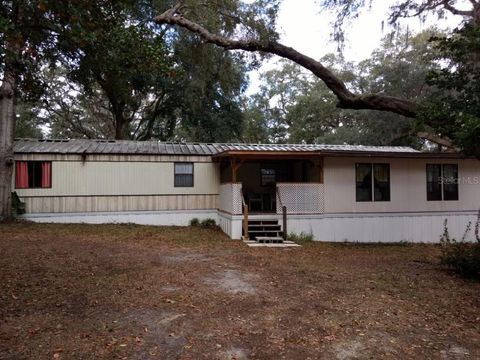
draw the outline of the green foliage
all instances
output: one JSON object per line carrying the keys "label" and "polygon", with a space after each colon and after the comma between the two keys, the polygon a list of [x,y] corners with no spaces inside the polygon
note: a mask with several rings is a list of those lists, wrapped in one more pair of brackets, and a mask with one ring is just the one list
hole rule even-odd
{"label": "green foliage", "polygon": [[242,58],[212,45],[203,45],[189,33],[181,32],[174,39],[174,51],[173,55],[182,73],[177,90],[180,96],[180,100],[178,104],[178,115],[180,119],[177,137],[188,141],[217,142],[224,142],[238,140],[242,131],[243,115],[241,109],[241,97],[246,87],[247,81],[246,77],[247,66]]}
{"label": "green foliage", "polygon": [[[322,81],[305,72],[301,67],[286,61],[280,61],[281,68],[266,72],[262,77],[263,82],[259,92],[255,94],[247,105],[245,131],[250,133],[243,136],[248,139],[278,143],[343,143],[373,145],[405,145],[419,148],[422,144],[416,136],[416,121],[394,114],[375,111],[358,111],[338,109],[336,98]],[[414,100],[423,99],[430,90],[425,84],[426,75],[435,65],[433,47],[427,40],[438,31],[432,29],[413,36],[407,30],[385,36],[380,47],[367,59],[358,63],[347,63],[341,56],[330,54],[319,60],[327,67],[333,70],[339,78],[345,82],[347,87],[358,93],[382,93]]]}
{"label": "green foliage", "polygon": [[200,225],[203,227],[208,228],[216,228],[216,223],[214,219],[209,218],[201,221]]}
{"label": "green foliage", "polygon": [[201,221],[197,218],[194,218],[190,220],[190,226],[196,226],[204,228],[214,229],[218,227],[217,226],[215,220],[210,218],[205,219]]}
{"label": "green foliage", "polygon": [[[478,12],[477,5],[473,0],[470,8],[458,0],[404,0],[393,2],[385,19],[380,19],[382,28],[387,24],[398,28],[399,24],[399,19],[415,17],[424,22],[428,15],[433,15],[440,19],[444,18],[448,13],[456,15],[461,15],[468,19],[476,16],[474,12]],[[377,3],[385,0],[317,0],[320,9],[329,11],[334,15],[332,23],[332,38],[339,44],[339,48],[343,48],[345,37],[345,31],[350,21],[359,17],[364,10],[371,11]]]}
{"label": "green foliage", "polygon": [[311,242],[314,240],[313,235],[312,233],[306,233],[302,231],[300,234],[292,233],[288,234],[288,240],[290,240],[296,242]]}
{"label": "green foliage", "polygon": [[[39,39],[31,44],[37,57],[25,56],[25,62],[36,59],[29,71],[18,70],[29,84],[24,93],[30,95],[33,115],[27,125],[33,127],[27,131],[19,127],[18,135],[39,136],[37,124],[45,122],[54,137],[118,138],[200,141],[239,141],[243,126],[242,95],[247,83],[246,72],[258,64],[254,58],[223,51],[213,46],[204,46],[195,36],[182,30],[158,25],[153,22],[154,15],[173,2],[169,1],[136,1],[130,0],[89,2],[80,0],[76,2],[25,2],[23,10],[37,16],[32,23],[14,30]],[[208,23],[212,30],[228,34],[252,31],[260,38],[274,36],[277,2],[264,0],[245,3],[234,1],[224,1],[205,6],[193,1],[187,2],[197,18]],[[0,24],[5,29],[16,22],[10,18],[14,12],[5,1],[6,7],[0,11]]]}
{"label": "green foliage", "polygon": [[0,69],[4,71],[7,66],[17,75],[19,83],[18,93],[29,100],[38,98],[44,91],[43,85],[38,76],[40,68],[49,62],[54,64],[65,54],[75,55],[75,61],[80,54],[78,45],[93,36],[95,27],[108,27],[112,18],[116,18],[121,15],[125,20],[125,10],[138,2],[127,0],[111,2],[107,0],[91,1],[84,0],[68,1],[38,1],[26,0],[22,1],[2,0],[0,4],[0,38]]}
{"label": "green foliage", "polygon": [[254,95],[246,100],[243,105],[244,120],[241,138],[243,142],[250,143],[267,143],[271,140],[269,139],[270,131],[269,126],[267,118],[264,113],[262,107],[260,107],[256,101],[261,101],[261,99],[258,99],[258,95]]}
{"label": "green foliage", "polygon": [[[260,41],[267,41],[279,38],[276,29],[276,23],[280,0],[259,0],[245,1],[231,0],[211,1],[207,4],[196,0],[182,0],[183,10],[188,15],[190,19],[200,24],[213,32],[217,32],[221,31],[223,35],[228,36],[236,35],[240,38],[256,39]],[[160,0],[157,7],[160,13],[172,7],[178,1],[170,0]]]}
{"label": "green foliage", "polygon": [[190,220],[190,226],[199,226],[200,224],[200,222],[198,218],[194,218]]}
{"label": "green foliage", "polygon": [[420,116],[421,120],[432,128],[442,136],[452,139],[454,143],[467,154],[480,157],[480,104],[480,44],[478,40],[480,36],[480,25],[466,24],[463,28],[455,30],[452,36],[432,39],[439,52],[438,60],[444,65],[441,69],[430,72],[427,82],[436,90],[424,102]]}
{"label": "green foliage", "polygon": [[15,216],[24,214],[26,210],[25,209],[25,203],[21,201],[17,193],[16,192],[12,192],[12,214],[15,218]]}
{"label": "green foliage", "polygon": [[[92,100],[97,98],[102,102],[102,97],[108,101],[107,109],[111,112],[114,128],[113,134],[104,134],[111,138],[131,138],[133,133],[141,134],[144,129],[140,126],[147,123],[147,119],[155,122],[158,113],[165,108],[165,102],[160,103],[160,99],[164,97],[164,92],[171,83],[170,77],[174,76],[173,65],[163,40],[148,24],[131,24],[131,20],[126,20],[120,13],[108,21],[110,26],[101,26],[95,22],[93,29],[73,46],[79,48],[81,55],[76,52],[65,57],[63,63],[68,72],[68,77],[81,86],[81,91]],[[99,17],[96,21],[103,22],[103,18]]]}
{"label": "green foliage", "polygon": [[42,138],[41,125],[44,123],[39,113],[38,104],[37,102],[28,102],[21,100],[17,102],[16,112],[17,112],[16,116],[15,137],[18,138]]}
{"label": "green foliage", "polygon": [[480,227],[480,211],[479,211],[475,225],[474,234],[475,234],[476,242],[470,242],[464,241],[471,230],[472,223],[468,224],[462,239],[458,241],[450,236],[446,219],[444,223],[444,232],[441,238],[442,253],[441,256],[441,263],[454,270],[461,275],[468,278],[475,278],[480,279],[480,237],[479,233]]}

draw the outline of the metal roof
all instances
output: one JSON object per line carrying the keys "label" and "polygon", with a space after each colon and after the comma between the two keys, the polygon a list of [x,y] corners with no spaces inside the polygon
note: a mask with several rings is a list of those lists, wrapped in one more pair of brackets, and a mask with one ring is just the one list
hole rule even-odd
{"label": "metal roof", "polygon": [[410,147],[392,146],[372,146],[350,145],[306,144],[263,144],[219,143],[178,143],[154,141],[107,140],[67,139],[50,140],[28,139],[15,139],[14,153],[39,153],[62,154],[126,154],[149,155],[190,155],[211,156],[229,152],[240,152],[244,151],[253,152],[300,152],[344,153],[378,153],[401,154],[420,154],[422,153]]}

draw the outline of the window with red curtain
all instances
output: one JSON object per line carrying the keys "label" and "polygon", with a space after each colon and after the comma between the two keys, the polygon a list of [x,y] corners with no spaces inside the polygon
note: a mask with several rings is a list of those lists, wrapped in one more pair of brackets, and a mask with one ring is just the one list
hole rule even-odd
{"label": "window with red curtain", "polygon": [[17,161],[15,171],[15,187],[19,189],[34,188],[50,188],[52,183],[51,178],[51,162],[31,161]]}
{"label": "window with red curtain", "polygon": [[30,187],[29,186],[29,178],[28,167],[28,163],[24,161],[17,161],[16,163],[15,176],[15,187],[21,189]]}
{"label": "window with red curtain", "polygon": [[44,188],[50,188],[51,186],[51,162],[42,162],[41,165],[42,170],[41,173],[41,187]]}

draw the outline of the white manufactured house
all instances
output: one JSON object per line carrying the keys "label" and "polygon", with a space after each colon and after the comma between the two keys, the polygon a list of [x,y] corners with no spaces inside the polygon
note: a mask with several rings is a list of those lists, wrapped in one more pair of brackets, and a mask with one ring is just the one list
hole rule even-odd
{"label": "white manufactured house", "polygon": [[425,153],[406,147],[386,147],[331,145],[189,144],[151,141],[51,140],[20,139],[15,142],[15,172],[12,180],[14,189],[26,206],[25,218],[37,222],[133,223],[163,225],[187,225],[192,218],[213,218],[230,238],[255,237],[270,227],[278,230],[277,235],[284,233],[312,233],[315,240],[365,242],[437,242],[443,231],[443,222],[447,218],[452,236],[461,237],[469,221],[474,222],[480,205],[480,161],[452,153]]}

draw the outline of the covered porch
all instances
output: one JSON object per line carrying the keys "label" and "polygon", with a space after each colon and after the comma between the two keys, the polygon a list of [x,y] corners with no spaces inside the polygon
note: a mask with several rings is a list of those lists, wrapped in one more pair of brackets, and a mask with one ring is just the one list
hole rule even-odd
{"label": "covered porch", "polygon": [[322,214],[324,210],[323,158],[316,152],[306,153],[270,152],[250,152],[242,151],[234,152],[230,151],[215,156],[213,160],[219,162],[220,174],[220,182],[219,211],[237,218],[241,215],[242,237],[247,238],[252,226],[260,220],[278,220],[280,226],[277,230],[277,238],[281,236],[286,240],[287,230],[287,215],[316,214]]}

